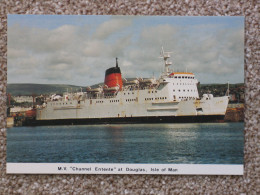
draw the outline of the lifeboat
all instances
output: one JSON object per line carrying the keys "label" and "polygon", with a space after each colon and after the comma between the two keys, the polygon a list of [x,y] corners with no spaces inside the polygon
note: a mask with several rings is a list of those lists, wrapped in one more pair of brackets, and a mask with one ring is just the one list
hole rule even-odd
{"label": "lifeboat", "polygon": [[56,101],[60,99],[61,99],[63,98],[59,95],[54,94],[51,96],[51,100]]}
{"label": "lifeboat", "polygon": [[125,78],[124,85],[138,85],[139,83],[139,81],[137,79],[129,81],[128,82]]}
{"label": "lifeboat", "polygon": [[156,79],[152,78],[148,79],[139,79],[140,84],[150,85],[151,84],[156,84]]}
{"label": "lifeboat", "polygon": [[92,89],[91,87],[87,87],[86,91],[88,92],[101,93],[102,92],[102,88],[101,87],[95,88]]}
{"label": "lifeboat", "polygon": [[117,91],[120,89],[120,86],[118,85],[114,87],[108,87],[106,84],[103,89],[105,93],[106,92]]}

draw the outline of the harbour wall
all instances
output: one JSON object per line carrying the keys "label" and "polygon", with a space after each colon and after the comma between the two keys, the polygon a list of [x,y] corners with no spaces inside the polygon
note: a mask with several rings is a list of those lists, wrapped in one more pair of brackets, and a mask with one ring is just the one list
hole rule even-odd
{"label": "harbour wall", "polygon": [[243,122],[244,120],[244,104],[229,104],[228,106],[224,120],[226,122]]}

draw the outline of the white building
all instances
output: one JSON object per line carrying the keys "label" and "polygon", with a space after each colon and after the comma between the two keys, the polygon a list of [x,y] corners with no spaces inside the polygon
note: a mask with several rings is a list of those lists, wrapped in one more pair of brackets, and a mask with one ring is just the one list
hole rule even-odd
{"label": "white building", "polygon": [[14,96],[13,98],[16,102],[20,103],[25,102],[33,102],[33,96]]}

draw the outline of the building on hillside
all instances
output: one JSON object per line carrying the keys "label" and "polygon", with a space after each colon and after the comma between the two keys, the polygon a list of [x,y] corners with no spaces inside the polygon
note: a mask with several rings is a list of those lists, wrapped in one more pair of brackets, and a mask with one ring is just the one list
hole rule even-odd
{"label": "building on hillside", "polygon": [[26,111],[33,109],[31,107],[29,108],[18,107],[14,107],[10,109],[10,115],[13,116],[13,115],[20,114],[25,115]]}
{"label": "building on hillside", "polygon": [[236,101],[236,94],[229,94],[230,101]]}
{"label": "building on hillside", "polygon": [[18,103],[29,102],[33,102],[33,96],[14,96],[13,99]]}

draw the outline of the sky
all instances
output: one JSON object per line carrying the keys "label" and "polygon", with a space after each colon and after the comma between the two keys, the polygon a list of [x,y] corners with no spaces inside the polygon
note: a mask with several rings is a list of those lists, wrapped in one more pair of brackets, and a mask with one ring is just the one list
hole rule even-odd
{"label": "sky", "polygon": [[175,71],[184,71],[193,72],[202,84],[215,83],[244,83],[244,17],[217,17],[149,16],[111,16],[33,15],[8,15],[7,72],[8,83],[68,84],[82,86],[90,86],[104,81],[105,70],[115,65],[116,56],[124,78],[145,78],[154,76],[158,78],[163,70],[164,64],[160,56],[162,45],[165,51],[172,52],[170,60],[174,64],[169,68]]}

